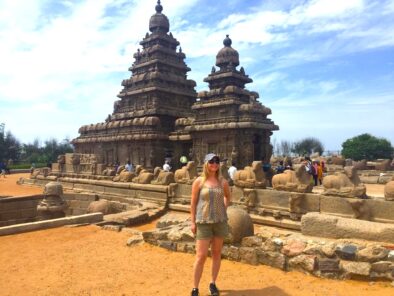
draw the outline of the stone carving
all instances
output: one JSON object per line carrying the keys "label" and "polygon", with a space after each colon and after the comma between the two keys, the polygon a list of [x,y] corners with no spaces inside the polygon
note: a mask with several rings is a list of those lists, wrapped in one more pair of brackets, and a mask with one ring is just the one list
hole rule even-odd
{"label": "stone carving", "polygon": [[228,173],[228,168],[226,164],[227,163],[222,162],[220,165],[220,168],[219,168],[221,176],[228,181],[228,182],[230,186],[233,185],[233,182]]}
{"label": "stone carving", "polygon": [[266,188],[266,182],[265,175],[262,168],[262,161],[253,161],[252,165],[250,166],[246,166],[243,170],[239,170],[235,172],[234,177],[234,184],[239,187],[254,188]]}
{"label": "stone carving", "polygon": [[107,200],[103,199],[99,199],[101,200],[91,202],[88,207],[87,209],[87,213],[95,213],[100,212],[104,215],[119,213],[127,209],[121,203],[117,202],[111,202]]}
{"label": "stone carving", "polygon": [[356,170],[353,166],[349,166],[344,168],[344,172],[338,172],[333,175],[326,176],[323,180],[324,191],[323,194],[328,195],[335,195],[343,197],[355,197],[366,198],[366,189],[365,185],[361,183]]}
{"label": "stone carving", "polygon": [[46,167],[43,168],[35,169],[34,169],[30,176],[31,179],[46,178],[49,174],[51,172],[50,168]]}
{"label": "stone carving", "polygon": [[142,165],[137,165],[136,168],[136,175],[132,180],[133,183],[144,184],[150,184],[151,182],[154,178],[154,174],[145,169]]}
{"label": "stone carving", "polygon": [[196,163],[193,161],[189,161],[187,164],[180,169],[176,170],[174,175],[176,184],[177,183],[190,184],[194,183],[193,182],[197,177],[197,170]]}
{"label": "stone carving", "polygon": [[64,170],[64,166],[66,162],[66,158],[65,155],[59,155],[57,158],[58,168],[61,173]]}
{"label": "stone carving", "polygon": [[348,202],[352,209],[354,213],[353,217],[357,219],[367,220],[371,220],[371,212],[370,207],[366,204],[365,199],[349,199]]}
{"label": "stone carving", "polygon": [[391,181],[386,184],[384,188],[384,192],[385,200],[390,201],[394,201],[394,176]]}
{"label": "stone carving", "polygon": [[132,172],[129,172],[125,170],[123,170],[120,174],[115,176],[113,179],[114,182],[132,182],[133,178],[137,177],[136,176],[136,174]]}
{"label": "stone carving", "polygon": [[67,205],[62,197],[63,193],[63,189],[61,183],[57,182],[50,182],[45,185],[44,192],[44,199],[38,204],[37,209],[39,219],[42,220],[60,218],[65,216],[65,210],[67,209]]}
{"label": "stone carving", "polygon": [[158,185],[168,185],[171,183],[175,183],[174,173],[170,172],[167,172],[163,170],[159,167],[156,167],[154,171],[154,176],[155,176],[154,180],[151,181],[151,184]]}
{"label": "stone carving", "polygon": [[102,172],[102,174],[105,176],[114,176],[116,175],[116,171],[112,168],[110,167],[105,168]]}
{"label": "stone carving", "polygon": [[351,165],[349,166],[353,165],[356,170],[366,170],[367,168],[367,162],[364,158],[364,160],[357,161],[353,161]]}
{"label": "stone carving", "polygon": [[387,171],[391,169],[391,160],[389,159],[385,159],[379,163],[376,164],[375,167],[376,170]]}
{"label": "stone carving", "polygon": [[249,208],[253,208],[256,204],[257,198],[257,194],[255,189],[244,188],[243,191],[244,199],[246,204]]}
{"label": "stone carving", "polygon": [[227,209],[229,230],[230,232],[229,237],[226,238],[226,242],[235,243],[239,243],[244,237],[253,236],[254,234],[254,229],[252,220],[249,214],[243,209],[232,206]]}
{"label": "stone carving", "polygon": [[311,175],[307,173],[304,163],[295,167],[295,171],[291,170],[286,170],[282,173],[273,176],[272,183],[273,189],[278,190],[298,192],[303,193],[307,193],[312,192],[313,185],[311,183]]}

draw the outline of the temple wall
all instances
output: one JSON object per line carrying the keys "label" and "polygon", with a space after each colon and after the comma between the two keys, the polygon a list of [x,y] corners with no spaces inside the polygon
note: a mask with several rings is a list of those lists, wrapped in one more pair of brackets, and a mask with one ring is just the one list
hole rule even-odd
{"label": "temple wall", "polygon": [[[382,198],[367,199],[351,198],[344,198],[313,193],[299,193],[266,189],[244,189],[232,185],[232,202],[248,210],[255,222],[265,224],[296,229],[300,229],[300,219],[307,212],[317,212],[345,218],[355,218],[377,222],[388,223],[394,223],[394,202],[386,201]],[[191,185],[183,184],[172,184],[168,186],[159,185],[128,183],[121,183],[109,181],[85,179],[59,178],[65,190],[71,190],[77,193],[95,194],[101,198],[112,200],[137,200],[153,202],[162,206],[167,205],[171,209],[189,212],[190,208]],[[51,180],[27,179],[24,183],[43,186]]]}

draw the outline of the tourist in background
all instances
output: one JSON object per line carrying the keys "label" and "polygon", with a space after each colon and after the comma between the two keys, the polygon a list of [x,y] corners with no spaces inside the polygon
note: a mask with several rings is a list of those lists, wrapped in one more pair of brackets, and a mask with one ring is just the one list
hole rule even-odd
{"label": "tourist in background", "polygon": [[0,175],[4,177],[5,179],[6,177],[6,167],[5,163],[1,162],[0,163]]}
{"label": "tourist in background", "polygon": [[318,184],[318,163],[315,159],[312,164],[312,174],[314,182],[314,186],[317,186]]}
{"label": "tourist in background", "polygon": [[181,167],[186,165],[188,161],[187,157],[183,155],[183,156],[180,157],[180,161]]}
{"label": "tourist in background", "polygon": [[127,161],[126,165],[125,166],[125,170],[129,172],[133,172],[134,170],[133,166],[130,161]]}
{"label": "tourist in background", "polygon": [[167,172],[170,172],[171,168],[170,164],[169,166],[169,162],[170,161],[166,160],[163,166],[163,170]]}
{"label": "tourist in background", "polygon": [[221,253],[224,239],[228,234],[227,214],[226,210],[229,205],[231,200],[230,189],[227,181],[221,177],[219,168],[220,160],[217,155],[210,153],[205,156],[202,174],[193,182],[191,198],[191,229],[196,237],[196,259],[193,267],[194,279],[193,283],[194,287],[191,294],[193,296],[198,296],[199,292],[198,288],[207,256],[209,247],[211,245],[212,266],[211,275],[211,282],[209,286],[210,295],[220,295],[216,284],[216,280],[220,269],[221,259]]}
{"label": "tourist in background", "polygon": [[237,170],[236,166],[235,168],[235,164],[233,161],[232,164],[228,170],[228,173],[231,179],[234,180],[234,175]]}
{"label": "tourist in background", "polygon": [[280,161],[279,164],[276,169],[276,174],[279,174],[284,172],[285,168],[283,164],[284,164],[283,161]]}
{"label": "tourist in background", "polygon": [[319,185],[322,185],[323,173],[323,167],[322,163],[324,163],[319,161],[317,163],[317,176],[319,183]]}

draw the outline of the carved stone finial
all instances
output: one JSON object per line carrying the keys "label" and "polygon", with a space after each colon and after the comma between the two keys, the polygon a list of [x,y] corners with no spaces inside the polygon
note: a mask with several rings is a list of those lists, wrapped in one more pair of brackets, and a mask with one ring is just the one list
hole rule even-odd
{"label": "carved stone finial", "polygon": [[216,71],[216,69],[213,65],[212,67],[211,74],[215,73]]}
{"label": "carved stone finial", "polygon": [[224,46],[229,47],[231,47],[232,41],[229,37],[228,33],[226,36],[226,37],[223,42]]}
{"label": "carved stone finial", "polygon": [[179,53],[182,53],[182,49],[183,48],[179,47]]}
{"label": "carved stone finial", "polygon": [[161,4],[160,0],[158,0],[157,3],[156,7],[155,8],[155,9],[157,13],[161,13],[163,9],[162,5]]}
{"label": "carved stone finial", "polygon": [[240,73],[244,75],[245,75],[245,71],[243,67],[240,68]]}

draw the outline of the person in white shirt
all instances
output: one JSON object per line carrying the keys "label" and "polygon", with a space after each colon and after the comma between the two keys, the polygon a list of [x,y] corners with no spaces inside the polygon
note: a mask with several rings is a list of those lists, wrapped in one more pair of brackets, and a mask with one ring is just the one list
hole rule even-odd
{"label": "person in white shirt", "polygon": [[133,165],[129,162],[131,161],[127,161],[127,164],[125,166],[125,170],[129,172],[133,172]]}
{"label": "person in white shirt", "polygon": [[171,170],[171,166],[170,166],[168,161],[165,161],[164,165],[163,166],[163,170],[167,172],[169,172]]}
{"label": "person in white shirt", "polygon": [[236,166],[235,168],[235,163],[232,163],[231,167],[228,169],[228,173],[231,179],[234,180],[234,175],[237,170]]}

